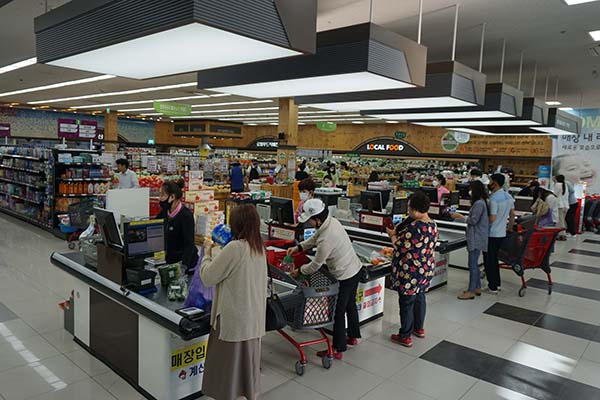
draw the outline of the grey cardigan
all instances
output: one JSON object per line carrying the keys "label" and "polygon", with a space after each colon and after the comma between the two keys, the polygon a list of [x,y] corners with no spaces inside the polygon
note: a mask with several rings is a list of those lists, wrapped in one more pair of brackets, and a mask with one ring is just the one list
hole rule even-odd
{"label": "grey cardigan", "polygon": [[469,215],[466,219],[467,227],[467,248],[470,252],[474,250],[487,251],[488,249],[489,225],[489,218],[487,206],[484,200],[478,200],[471,207]]}

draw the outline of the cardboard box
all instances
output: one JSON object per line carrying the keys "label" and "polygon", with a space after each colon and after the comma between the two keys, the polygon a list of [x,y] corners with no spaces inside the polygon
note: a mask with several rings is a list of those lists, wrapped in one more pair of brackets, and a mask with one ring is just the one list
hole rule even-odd
{"label": "cardboard box", "polygon": [[193,203],[195,204],[195,214],[206,214],[210,212],[214,212],[219,211],[219,202],[214,200],[213,201],[209,201]]}
{"label": "cardboard box", "polygon": [[211,201],[215,200],[214,191],[210,190],[201,190],[199,191],[189,191],[185,193],[185,199],[183,199],[187,202],[195,202],[193,203]]}

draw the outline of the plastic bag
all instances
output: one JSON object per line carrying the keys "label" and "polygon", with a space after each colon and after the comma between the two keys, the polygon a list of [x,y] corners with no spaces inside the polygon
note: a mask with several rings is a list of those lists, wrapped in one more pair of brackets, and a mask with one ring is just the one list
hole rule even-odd
{"label": "plastic bag", "polygon": [[204,246],[201,249],[199,260],[189,286],[189,292],[184,305],[186,307],[194,307],[202,309],[208,312],[209,311],[214,297],[214,287],[206,287],[202,281],[200,275],[200,267],[204,254]]}
{"label": "plastic bag", "polygon": [[81,233],[79,237],[79,240],[84,240],[92,237],[95,233],[95,223],[92,221],[84,232]]}

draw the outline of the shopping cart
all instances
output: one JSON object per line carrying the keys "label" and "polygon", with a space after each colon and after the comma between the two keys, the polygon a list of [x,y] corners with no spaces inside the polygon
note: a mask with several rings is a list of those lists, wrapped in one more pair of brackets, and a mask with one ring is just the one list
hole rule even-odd
{"label": "shopping cart", "polygon": [[[333,361],[333,350],[331,341],[323,328],[333,325],[333,321],[339,288],[339,283],[323,268],[314,274],[307,277],[303,280],[295,280],[275,266],[269,260],[269,267],[273,280],[273,290],[278,294],[286,313],[288,326],[294,330],[306,330],[315,329],[320,333],[321,338],[305,342],[298,342],[282,329],[277,331],[298,350],[300,358],[295,365],[296,373],[300,376],[304,375],[307,359],[304,348],[323,343],[327,344],[327,354],[321,358],[322,366],[326,369],[330,369]],[[296,264],[303,265],[302,261],[309,261],[304,254],[305,260],[298,256],[294,259]],[[275,251],[268,250],[268,259],[273,259]]]}
{"label": "shopping cart", "polygon": [[525,297],[527,286],[524,275],[524,270],[531,269],[540,268],[547,274],[548,284],[548,294],[552,294],[552,282],[550,265],[549,261],[556,239],[563,228],[546,228],[534,227],[533,229],[525,230],[519,230],[508,235],[504,241],[499,252],[500,268],[507,269],[512,269],[521,279],[522,285],[518,293],[520,297]]}
{"label": "shopping cart", "polygon": [[70,224],[67,226],[61,226],[61,232],[68,234],[67,239],[69,249],[75,249],[80,235],[84,230],[88,228],[95,204],[95,200],[92,198],[88,199],[82,199],[80,202],[69,205],[68,210]]}

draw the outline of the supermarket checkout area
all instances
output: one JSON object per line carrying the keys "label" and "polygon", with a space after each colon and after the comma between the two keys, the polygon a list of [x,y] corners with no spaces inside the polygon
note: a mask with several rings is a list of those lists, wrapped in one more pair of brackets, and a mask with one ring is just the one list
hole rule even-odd
{"label": "supermarket checkout area", "polygon": [[[124,224],[122,238],[111,212],[99,213],[97,208],[95,212],[102,236],[102,243],[96,243],[96,259],[91,261],[88,252],[64,253],[52,253],[51,259],[52,264],[74,277],[74,286],[68,308],[65,312],[65,328],[72,333],[76,342],[122,377],[147,398],[165,400],[193,399],[201,397],[202,378],[210,328],[210,314],[194,309],[186,309],[181,295],[175,297],[172,291],[176,286],[167,286],[156,282],[158,278],[156,259],[148,258],[164,247],[164,222],[160,220],[145,220]],[[170,269],[169,276],[178,275]]]}

